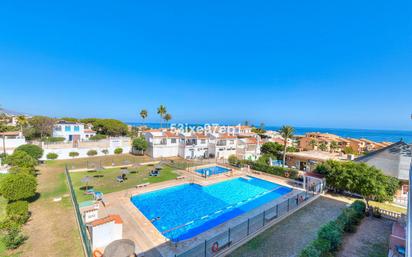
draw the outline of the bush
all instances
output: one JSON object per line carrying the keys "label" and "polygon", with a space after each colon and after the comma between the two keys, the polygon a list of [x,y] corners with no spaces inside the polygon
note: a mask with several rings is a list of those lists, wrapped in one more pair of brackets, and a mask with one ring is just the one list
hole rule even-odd
{"label": "bush", "polygon": [[22,173],[31,175],[35,176],[36,174],[36,169],[33,167],[22,167],[14,166],[9,169],[9,173],[14,174]]}
{"label": "bush", "polygon": [[50,160],[54,160],[58,158],[58,154],[54,153],[48,153],[46,157],[46,158]]}
{"label": "bush", "polygon": [[336,251],[340,245],[342,240],[343,233],[343,229],[336,221],[332,221],[322,226],[318,233],[318,238],[321,239],[326,240],[330,242],[330,247],[331,251]]}
{"label": "bush", "polygon": [[0,182],[0,192],[3,196],[5,198],[10,201],[15,201],[32,197],[35,195],[36,191],[37,184],[36,179],[34,176],[23,173],[16,174],[9,174],[4,177]]}
{"label": "bush", "polygon": [[123,151],[123,149],[121,148],[116,148],[114,151],[115,154],[121,154]]}
{"label": "bush", "polygon": [[300,253],[299,257],[320,257],[321,255],[321,251],[320,251],[312,244],[309,245],[303,249],[304,250]]}
{"label": "bush", "polygon": [[43,153],[43,149],[40,147],[36,145],[29,144],[25,144],[20,146],[15,149],[15,153],[17,151],[21,151],[25,152],[29,155],[36,160],[38,160],[42,157]]}
{"label": "bush", "polygon": [[46,137],[48,138],[44,138],[43,141],[46,142],[51,143],[58,142],[62,142],[66,139],[63,137]]}
{"label": "bush", "polygon": [[32,168],[38,164],[38,161],[32,157],[27,153],[24,151],[19,151],[15,150],[14,153],[6,158],[6,163],[7,163],[12,166],[23,167],[28,168]]}
{"label": "bush", "polygon": [[106,155],[109,153],[108,149],[103,149],[101,152]]}
{"label": "bush", "polygon": [[100,140],[105,139],[108,137],[106,135],[98,134],[95,135],[89,138],[91,140]]}
{"label": "bush", "polygon": [[88,156],[93,156],[97,155],[97,151],[95,150],[89,150],[87,153]]}
{"label": "bush", "polygon": [[228,158],[228,160],[229,164],[233,166],[238,167],[240,163],[239,159],[235,156],[237,155],[230,155]]}
{"label": "bush", "polygon": [[79,153],[77,152],[71,152],[70,151],[69,156],[73,158],[79,156]]}
{"label": "bush", "polygon": [[144,137],[138,137],[133,140],[132,145],[133,149],[142,153],[147,149],[148,144]]}
{"label": "bush", "polygon": [[261,156],[261,158],[257,161],[242,161],[246,164],[250,165],[252,169],[279,176],[286,177],[293,179],[299,178],[298,177],[298,171],[294,169],[290,169],[277,166],[269,166],[266,162],[268,158]]}
{"label": "bush", "polygon": [[23,235],[19,229],[10,229],[3,238],[3,241],[7,249],[15,249],[19,247],[27,238],[27,237]]}
{"label": "bush", "polygon": [[9,219],[14,221],[19,224],[23,224],[26,223],[29,217],[28,206],[28,202],[26,201],[16,201],[8,204],[6,208],[6,212]]}

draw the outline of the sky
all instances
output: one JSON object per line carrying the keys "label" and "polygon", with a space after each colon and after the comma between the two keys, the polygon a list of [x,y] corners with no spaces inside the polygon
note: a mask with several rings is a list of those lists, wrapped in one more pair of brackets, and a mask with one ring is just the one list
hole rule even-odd
{"label": "sky", "polygon": [[141,121],[138,114],[142,108],[148,109],[150,122],[160,121],[155,109],[162,103],[172,115],[174,122],[204,122],[235,123],[247,120],[254,124],[280,125],[285,124],[308,127],[355,128],[412,130],[412,4],[411,0],[389,1],[324,0],[304,1],[139,1],[5,1],[0,6],[0,103],[2,107],[16,111],[60,117],[100,117],[115,118],[125,121]]}

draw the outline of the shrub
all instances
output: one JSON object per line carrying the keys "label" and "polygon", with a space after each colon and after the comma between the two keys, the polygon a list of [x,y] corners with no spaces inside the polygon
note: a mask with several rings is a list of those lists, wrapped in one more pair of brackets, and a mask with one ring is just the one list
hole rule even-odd
{"label": "shrub", "polygon": [[15,150],[13,154],[9,156],[7,156],[6,161],[9,165],[13,166],[29,168],[32,168],[38,164],[37,160],[32,157],[27,153],[24,151],[19,151]]}
{"label": "shrub", "polygon": [[3,241],[7,249],[15,249],[19,247],[27,238],[27,237],[23,235],[19,229],[10,229],[3,238]]}
{"label": "shrub", "polygon": [[14,174],[22,173],[31,175],[35,176],[36,174],[36,169],[33,167],[22,167],[14,166],[9,169],[9,173]]}
{"label": "shrub", "polygon": [[351,207],[355,209],[358,213],[365,213],[366,207],[366,206],[365,202],[364,202],[360,200],[358,200],[354,201],[351,205]]}
{"label": "shrub", "polygon": [[40,147],[36,145],[28,144],[24,144],[26,145],[22,145],[16,148],[15,151],[21,151],[25,152],[33,158],[37,160],[38,160],[42,157],[43,153],[43,149]]}
{"label": "shrub", "polygon": [[46,137],[48,138],[44,138],[43,141],[46,142],[51,143],[58,142],[62,142],[66,139],[63,137]]}
{"label": "shrub", "polygon": [[87,153],[88,156],[93,156],[97,155],[97,151],[95,150],[89,150]]}
{"label": "shrub", "polygon": [[123,151],[123,149],[121,148],[116,148],[114,151],[115,154],[121,154]]}
{"label": "shrub", "polygon": [[299,257],[319,257],[321,256],[321,252],[312,244],[309,245],[303,249],[304,250],[300,253]]}
{"label": "shrub", "polygon": [[138,137],[133,140],[132,145],[133,149],[142,153],[147,149],[148,144],[144,137]]}
{"label": "shrub", "polygon": [[108,149],[103,149],[101,152],[106,155],[109,153]]}
{"label": "shrub", "polygon": [[6,208],[7,215],[11,220],[15,221],[20,224],[25,224],[29,217],[28,206],[28,202],[26,201],[16,201],[8,204]]}
{"label": "shrub", "polygon": [[331,251],[336,251],[340,245],[342,240],[342,235],[343,229],[337,222],[333,221],[332,221],[322,226],[318,233],[318,238],[321,239],[326,240],[330,242],[330,247]]}
{"label": "shrub", "polygon": [[16,174],[9,174],[4,177],[0,182],[0,192],[3,196],[5,198],[10,201],[15,201],[29,198],[35,195],[36,191],[37,184],[36,179],[34,176],[23,173]]}
{"label": "shrub", "polygon": [[58,154],[54,153],[48,153],[46,157],[46,158],[50,160],[54,160],[58,158]]}
{"label": "shrub", "polygon": [[71,152],[70,151],[69,156],[73,158],[79,156],[79,153],[77,152]]}
{"label": "shrub", "polygon": [[106,135],[98,134],[95,135],[89,138],[91,140],[100,140],[105,139],[108,137]]}
{"label": "shrub", "polygon": [[236,166],[239,166],[240,162],[238,158],[234,155],[231,155],[228,157],[228,161],[230,165],[238,167]]}

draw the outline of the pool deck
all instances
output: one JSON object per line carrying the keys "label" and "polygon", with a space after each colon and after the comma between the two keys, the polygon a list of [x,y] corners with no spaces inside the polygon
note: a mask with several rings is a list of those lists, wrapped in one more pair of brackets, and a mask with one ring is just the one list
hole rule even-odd
{"label": "pool deck", "polygon": [[[237,170],[231,174],[224,174],[212,176],[206,179],[199,176],[194,176],[192,172],[179,170],[180,175],[187,177],[185,179],[177,180],[171,180],[150,185],[140,188],[133,188],[108,194],[104,196],[105,206],[100,205],[99,212],[99,218],[104,217],[110,214],[116,214],[120,215],[123,221],[123,238],[132,239],[136,244],[136,253],[146,256],[161,257],[171,257],[195,246],[207,239],[229,228],[241,223],[289,197],[302,191],[287,183],[287,179],[282,179],[274,176],[263,174],[246,173],[242,171]],[[188,240],[179,243],[177,247],[161,234],[157,229],[133,204],[130,200],[131,196],[174,186],[190,183],[194,183],[205,186],[235,178],[246,176],[247,175],[262,179],[295,189],[293,191],[276,199],[269,203],[265,204],[246,213],[236,217],[222,224],[204,232]]]}

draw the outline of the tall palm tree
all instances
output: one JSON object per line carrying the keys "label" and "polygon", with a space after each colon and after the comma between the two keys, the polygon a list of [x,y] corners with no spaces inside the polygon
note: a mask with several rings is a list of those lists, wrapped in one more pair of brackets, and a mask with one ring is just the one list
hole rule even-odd
{"label": "tall palm tree", "polygon": [[172,117],[170,113],[169,113],[168,113],[164,115],[164,121],[165,119],[167,125],[168,122],[169,121],[173,118]]}
{"label": "tall palm tree", "polygon": [[160,126],[162,129],[162,121],[164,118],[164,116],[167,112],[167,110],[165,106],[164,105],[160,105],[157,109],[157,115],[158,113],[161,117]]}
{"label": "tall palm tree", "polygon": [[315,149],[315,148],[317,145],[318,144],[316,140],[315,139],[311,139],[313,140],[310,140],[308,144],[313,148],[311,149]]}
{"label": "tall palm tree", "polygon": [[284,127],[283,125],[279,131],[280,135],[283,137],[284,141],[283,158],[283,167],[285,166],[286,156],[287,144],[287,140],[292,138],[294,133],[294,128],[290,126],[285,125]]}
{"label": "tall palm tree", "polygon": [[27,118],[23,115],[19,115],[17,118],[17,123],[20,127],[21,134],[22,132],[23,134],[23,127],[25,127],[28,123]]}
{"label": "tall palm tree", "polygon": [[148,116],[148,111],[146,109],[142,109],[140,112],[140,116],[143,120],[144,121]]}

